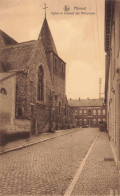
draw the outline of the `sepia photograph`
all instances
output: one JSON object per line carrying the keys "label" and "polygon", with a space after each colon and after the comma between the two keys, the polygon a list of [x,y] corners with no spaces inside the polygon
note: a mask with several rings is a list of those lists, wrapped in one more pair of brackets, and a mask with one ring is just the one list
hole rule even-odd
{"label": "sepia photograph", "polygon": [[12,0],[0,0],[0,196],[120,196],[120,0]]}

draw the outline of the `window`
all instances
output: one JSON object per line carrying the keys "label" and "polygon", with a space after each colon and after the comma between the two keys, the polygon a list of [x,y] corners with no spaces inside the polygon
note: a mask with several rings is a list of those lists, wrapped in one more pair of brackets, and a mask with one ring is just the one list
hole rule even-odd
{"label": "window", "polygon": [[80,116],[82,114],[82,110],[79,110]]}
{"label": "window", "polygon": [[104,122],[107,120],[103,119],[103,123]]}
{"label": "window", "polygon": [[98,110],[98,115],[101,115],[101,110]]}
{"label": "window", "polygon": [[38,70],[38,84],[37,95],[37,99],[41,101],[43,101],[44,97],[44,93],[43,82],[44,73],[43,72],[43,68],[41,65]]}
{"label": "window", "polygon": [[105,109],[104,111],[103,109],[102,114],[105,115],[106,113]]}
{"label": "window", "polygon": [[0,93],[7,95],[7,92],[5,88],[1,88],[0,91]]}
{"label": "window", "polygon": [[87,110],[84,110],[84,114],[88,113],[87,112]]}
{"label": "window", "polygon": [[98,119],[98,124],[101,120],[102,119]]}
{"label": "window", "polygon": [[84,123],[88,122],[87,121],[87,119],[84,119]]}
{"label": "window", "polygon": [[96,110],[93,110],[93,115],[96,115]]}

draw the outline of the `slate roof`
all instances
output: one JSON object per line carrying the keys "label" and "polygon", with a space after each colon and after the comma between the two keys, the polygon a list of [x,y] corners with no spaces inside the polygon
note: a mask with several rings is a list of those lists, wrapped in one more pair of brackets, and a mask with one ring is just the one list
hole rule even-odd
{"label": "slate roof", "polygon": [[77,99],[72,99],[74,100],[70,99],[68,101],[69,106],[74,107],[82,107],[87,106],[85,107],[90,106],[102,106],[104,103],[104,99],[79,99],[81,100]]}
{"label": "slate roof", "polygon": [[0,81],[9,77],[15,74],[16,73],[0,73]]}
{"label": "slate roof", "polygon": [[0,31],[0,48],[6,46],[10,45],[14,45],[17,44],[17,41],[16,41],[4,32],[1,30]]}
{"label": "slate roof", "polygon": [[5,47],[2,49],[0,49],[0,66],[4,67],[4,68],[6,71],[11,70],[20,70],[25,68],[26,64],[30,59],[31,55],[32,55],[35,44],[36,41],[31,41],[29,42],[24,42],[16,45]]}
{"label": "slate roof", "polygon": [[56,55],[57,53],[57,52],[55,44],[50,30],[46,17],[45,17],[41,30],[40,34],[39,35],[38,39],[41,39],[42,41],[46,52],[49,51],[53,51]]}

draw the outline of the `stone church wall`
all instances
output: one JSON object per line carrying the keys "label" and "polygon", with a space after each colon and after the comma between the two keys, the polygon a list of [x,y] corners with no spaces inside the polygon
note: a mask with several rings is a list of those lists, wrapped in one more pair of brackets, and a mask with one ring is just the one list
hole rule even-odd
{"label": "stone church wall", "polygon": [[[23,84],[22,86],[20,78],[19,80],[19,85],[22,92],[21,93],[22,98],[24,98],[24,103],[21,98],[21,103],[21,104],[25,105],[25,116],[26,118],[31,120],[31,122],[34,122],[34,125],[32,126],[34,130],[31,130],[31,131],[40,133],[45,131],[46,133],[48,128],[45,129],[45,127],[48,127],[49,122],[47,122],[49,118],[50,112],[50,94],[52,87],[52,85],[49,70],[47,64],[46,55],[42,44],[40,40],[35,42],[37,43],[36,44],[34,50],[34,54],[28,63],[27,69],[27,74],[25,77],[25,74],[23,79]],[[41,101],[37,100],[37,95],[38,75],[38,69],[40,65],[42,65],[44,73],[44,101]],[[20,100],[19,98],[17,101],[18,103]],[[24,86],[25,83],[25,88]]]}

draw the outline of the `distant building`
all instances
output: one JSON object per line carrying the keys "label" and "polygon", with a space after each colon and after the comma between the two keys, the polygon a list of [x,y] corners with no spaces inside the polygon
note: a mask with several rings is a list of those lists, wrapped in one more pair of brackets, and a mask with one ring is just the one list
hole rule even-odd
{"label": "distant building", "polygon": [[106,122],[106,106],[103,99],[77,99],[79,100],[74,99],[70,99],[68,102],[70,106],[71,106],[74,111],[75,117],[75,121],[77,126],[82,126],[82,127],[86,126],[95,127],[99,127],[99,122],[104,121],[102,122]]}
{"label": "distant building", "polygon": [[114,152],[114,155],[115,159],[118,169],[120,169],[120,1],[118,0],[106,0],[105,3],[105,43],[106,61],[106,65],[105,70],[106,68],[105,88],[105,101],[107,105],[107,127],[110,140],[112,148]]}

